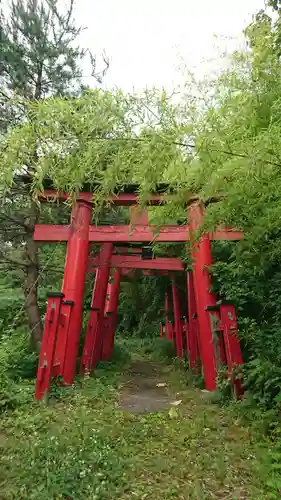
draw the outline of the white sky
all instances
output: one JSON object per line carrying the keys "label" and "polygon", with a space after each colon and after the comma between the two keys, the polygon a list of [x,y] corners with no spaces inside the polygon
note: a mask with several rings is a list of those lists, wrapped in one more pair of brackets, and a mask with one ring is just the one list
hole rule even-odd
{"label": "white sky", "polygon": [[[116,86],[129,90],[155,86],[159,88],[164,87],[170,90],[183,82],[183,66],[185,65],[199,76],[219,68],[224,62],[219,60],[218,54],[222,51],[229,53],[242,43],[241,31],[251,20],[253,13],[264,7],[264,0],[76,0],[75,16],[77,23],[88,27],[81,36],[81,44],[90,48],[93,53],[99,54],[104,50],[110,59],[110,67],[103,86],[110,87]],[[85,66],[85,72],[90,71]],[[206,60],[213,62],[206,64]]]}

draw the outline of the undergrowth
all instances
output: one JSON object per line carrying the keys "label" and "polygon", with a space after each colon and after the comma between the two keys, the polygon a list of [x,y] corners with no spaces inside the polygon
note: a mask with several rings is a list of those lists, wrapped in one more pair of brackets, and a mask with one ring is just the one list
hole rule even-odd
{"label": "undergrowth", "polygon": [[[138,343],[121,338],[116,347],[112,363],[101,363],[93,376],[83,380],[78,379],[73,387],[53,390],[49,402],[49,407],[36,403],[30,399],[12,408],[7,406],[0,424],[1,470],[1,500],[53,500],[57,499],[72,500],[121,500],[154,498],[159,499],[236,499],[259,500],[280,498],[281,479],[279,466],[281,453],[277,428],[275,441],[267,440],[252,423],[246,422],[242,416],[240,405],[220,406],[211,404],[205,394],[192,388],[188,383],[188,372],[184,363],[176,361],[165,342],[143,340]],[[130,364],[139,359],[146,359],[158,365],[160,381],[165,382],[172,399],[180,401],[179,405],[160,413],[134,415],[121,411],[118,404],[119,397],[128,381]],[[24,382],[20,377],[14,383],[20,386]]]}
{"label": "undergrowth", "polygon": [[33,352],[29,346],[29,332],[26,330],[19,329],[12,332],[9,331],[2,335],[0,341],[0,412],[6,409],[15,408],[23,404],[31,402],[33,398],[34,386],[34,380],[37,369],[38,358],[37,354]]}

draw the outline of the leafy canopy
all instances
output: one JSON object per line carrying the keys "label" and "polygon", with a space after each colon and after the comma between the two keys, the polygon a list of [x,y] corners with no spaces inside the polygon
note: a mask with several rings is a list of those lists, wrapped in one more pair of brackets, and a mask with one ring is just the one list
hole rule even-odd
{"label": "leafy canopy", "polygon": [[[140,183],[142,194],[147,193],[158,182],[171,180],[176,185],[181,185],[186,175],[185,164],[188,156],[180,145],[191,126],[177,119],[176,108],[172,106],[165,92],[150,91],[141,96],[131,96],[118,91],[113,92],[98,90],[84,92],[80,98],[51,98],[41,102],[32,102],[28,104],[29,112],[28,121],[10,131],[3,141],[1,154],[2,172],[2,183],[10,184],[13,180],[14,174],[26,171],[32,172],[32,190],[35,198],[42,189],[42,184],[45,177],[50,178],[57,189],[75,193],[81,188],[83,183],[100,184],[95,198],[103,200],[106,195],[112,192],[117,185],[130,182]],[[37,160],[35,164],[33,150],[37,151]]]}

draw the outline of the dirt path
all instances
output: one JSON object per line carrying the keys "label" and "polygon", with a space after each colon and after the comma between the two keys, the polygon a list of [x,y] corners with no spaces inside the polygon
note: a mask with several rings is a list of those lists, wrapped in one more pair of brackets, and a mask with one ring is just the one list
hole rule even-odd
{"label": "dirt path", "polygon": [[140,360],[132,363],[128,373],[128,381],[125,383],[123,391],[120,398],[120,406],[122,410],[134,413],[151,413],[161,411],[176,405],[176,395],[169,394],[166,383],[163,376],[163,371],[161,365],[145,360]]}
{"label": "dirt path", "polygon": [[[265,479],[259,476],[264,473],[260,463],[260,451],[258,443],[253,438],[251,429],[245,426],[242,421],[228,410],[210,403],[210,394],[189,387],[181,369],[149,360],[138,360],[133,362],[124,375],[125,379],[119,399],[119,407],[124,413],[125,425],[130,429],[133,421],[135,426],[134,457],[131,461],[134,476],[131,480],[134,485],[131,492],[122,496],[122,500],[132,499],[132,490],[137,499],[152,496],[156,498],[171,498],[199,500],[219,499],[224,500],[263,500],[267,497],[263,487]],[[142,497],[138,490],[145,492]],[[126,447],[131,440],[126,440]]]}

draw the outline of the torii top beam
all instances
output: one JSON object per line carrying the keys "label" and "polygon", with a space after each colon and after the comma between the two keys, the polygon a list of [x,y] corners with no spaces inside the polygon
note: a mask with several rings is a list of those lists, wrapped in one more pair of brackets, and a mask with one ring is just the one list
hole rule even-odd
{"label": "torii top beam", "polygon": [[[140,184],[128,184],[117,187],[113,195],[108,197],[105,201],[113,204],[117,206],[130,206],[138,204],[139,198]],[[70,198],[70,194],[63,192],[58,192],[54,187],[50,179],[44,179],[43,184],[43,191],[39,196],[39,200],[44,203],[54,199],[56,200],[65,201]],[[165,202],[165,195],[168,191],[172,192],[172,187],[166,183],[159,183],[151,193],[147,202],[148,205],[158,205]],[[79,194],[79,198],[89,202],[93,201],[95,191],[100,187],[100,184],[94,183],[84,183]],[[21,176],[17,176],[17,179],[26,184],[31,184],[31,178],[25,174]]]}
{"label": "torii top beam", "polygon": [[[108,197],[105,201],[118,206],[130,206],[138,204],[139,200],[140,184],[124,184],[116,187],[113,195]],[[158,183],[152,191],[147,201],[147,205],[158,205],[166,202],[175,192],[173,186],[168,183]],[[46,202],[53,200],[65,201],[70,198],[70,194],[65,192],[60,192],[56,190],[50,178],[45,178],[42,183],[43,187],[43,191],[38,197],[41,202]],[[89,202],[93,201],[94,192],[101,186],[101,183],[84,183],[81,188],[79,198]],[[32,177],[29,175],[15,175],[15,181],[28,185],[32,185]],[[212,203],[215,203],[221,200],[224,196],[215,196],[204,200],[204,205],[206,206]],[[194,195],[189,197],[186,203],[188,205],[199,200],[198,196]]]}
{"label": "torii top beam", "polygon": [[[166,226],[159,228],[148,225],[137,224],[136,226],[90,226],[89,235],[89,242],[93,242],[102,243],[106,242],[121,243],[150,243],[154,241],[166,243],[171,242],[187,242],[190,238],[189,229],[189,225],[177,226]],[[35,225],[34,241],[51,242],[68,241],[70,237],[70,226],[50,225]],[[132,206],[138,204],[140,185],[136,184],[120,185],[120,192],[116,189],[116,193],[109,197],[106,201],[119,206]],[[63,201],[67,200],[71,196],[66,193],[60,193],[54,189],[51,180],[45,179],[43,182],[43,192],[38,199],[43,202],[47,202],[51,199],[55,199]],[[147,202],[148,205],[158,205],[163,203],[168,199],[164,195],[168,192],[172,193],[172,185],[162,183],[157,185],[154,191],[150,195]],[[221,229],[209,234],[210,239],[215,240],[239,240],[243,238],[243,233],[239,231],[231,229]],[[78,200],[83,200],[89,202],[93,202],[93,193],[100,185],[94,184],[84,184],[79,194]],[[19,176],[22,182],[28,184],[31,180],[29,176]],[[187,200],[187,205],[197,200],[197,197],[192,197]]]}

